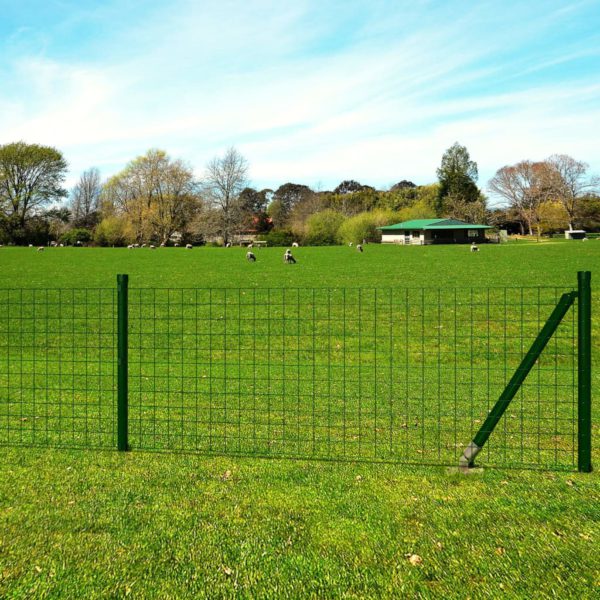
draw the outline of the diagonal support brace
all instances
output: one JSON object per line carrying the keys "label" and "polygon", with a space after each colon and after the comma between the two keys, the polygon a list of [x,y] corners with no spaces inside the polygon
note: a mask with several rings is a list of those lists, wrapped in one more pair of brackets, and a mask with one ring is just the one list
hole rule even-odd
{"label": "diagonal support brace", "polygon": [[559,301],[527,353],[479,430],[473,439],[465,449],[459,461],[459,467],[463,469],[473,466],[475,457],[480,452],[519,389],[568,311],[578,296],[578,292],[570,292],[562,295]]}

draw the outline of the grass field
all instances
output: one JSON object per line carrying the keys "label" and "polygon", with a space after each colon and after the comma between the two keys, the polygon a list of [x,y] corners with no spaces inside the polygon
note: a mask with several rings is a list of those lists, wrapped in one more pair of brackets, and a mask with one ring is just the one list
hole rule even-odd
{"label": "grass field", "polygon": [[[594,551],[600,536],[600,482],[596,474],[491,469],[470,477],[447,474],[445,468],[232,457],[205,457],[192,454],[134,452],[125,456],[113,452],[3,447],[0,486],[0,596],[15,597],[236,597],[486,597],[506,594],[510,597],[596,597],[600,592],[600,561]],[[550,286],[572,290],[578,270],[591,270],[594,278],[600,259],[600,244],[557,241],[486,246],[476,255],[461,247],[367,247],[363,255],[350,248],[298,248],[298,265],[283,265],[281,249],[259,249],[257,264],[246,264],[243,249],[65,249],[0,249],[0,289],[21,287],[40,290],[47,288],[115,288],[115,273],[128,273],[133,288],[242,288],[247,291],[286,287],[287,291],[330,288],[395,289],[417,288],[497,290],[507,286]],[[394,352],[391,342],[379,355],[366,345],[359,358],[370,375]],[[366,403],[359,413],[368,449],[374,446],[366,432],[380,429],[368,420],[386,414]],[[447,349],[439,343],[431,367],[456,347],[456,335]],[[349,378],[362,397],[366,371]],[[152,321],[145,307],[134,320],[133,328]],[[438,418],[439,404],[431,404],[421,423]],[[475,369],[476,377],[489,373],[495,349],[488,349],[487,368]],[[543,399],[534,398],[535,419],[544,408]],[[311,344],[294,350],[315,354],[314,337]],[[296,369],[292,378],[305,382],[307,372]],[[354,341],[361,330],[348,328],[345,335]],[[217,381],[222,375],[214,364],[209,380]],[[328,394],[334,398],[357,392],[349,389]],[[594,435],[597,440],[598,410],[594,408]],[[141,379],[132,396],[142,398]],[[333,357],[330,346],[317,357]],[[239,387],[229,396],[244,400]],[[238,427],[237,438],[247,439],[247,432]],[[419,349],[415,346],[410,361],[418,361]],[[247,348],[238,340],[234,355]],[[375,326],[364,316],[361,328]],[[343,360],[349,370],[354,368],[351,357]],[[317,389],[309,380],[306,396]],[[304,415],[295,411],[296,426]],[[241,380],[243,360],[235,375]],[[154,383],[154,399],[162,396]],[[183,329],[174,337],[181,344]]]}
{"label": "grass field", "polygon": [[245,248],[197,248],[191,251],[181,248],[130,250],[126,249],[56,248],[39,253],[33,248],[0,248],[0,287],[115,287],[117,273],[128,273],[133,287],[287,287],[380,287],[541,285],[574,286],[578,270],[594,270],[600,263],[600,241],[594,240],[584,243],[553,240],[539,243],[518,241],[499,246],[484,246],[479,253],[471,254],[468,247],[433,246],[417,247],[401,247],[369,245],[363,255],[348,247],[300,248],[294,250],[298,265],[283,265],[283,248],[256,249],[257,263],[252,265],[245,262]]}

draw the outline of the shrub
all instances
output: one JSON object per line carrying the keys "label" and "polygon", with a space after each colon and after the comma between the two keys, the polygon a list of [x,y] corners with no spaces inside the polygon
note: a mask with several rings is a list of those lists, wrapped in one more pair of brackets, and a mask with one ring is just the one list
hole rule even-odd
{"label": "shrub", "polygon": [[402,220],[399,216],[397,212],[390,210],[377,210],[370,212],[363,212],[349,219],[343,223],[339,230],[339,236],[342,241],[346,243],[361,243],[364,239],[368,242],[379,242],[382,236],[376,227],[396,223]]}
{"label": "shrub", "polygon": [[83,243],[88,242],[92,239],[91,232],[87,229],[81,228],[74,228],[64,233],[60,236],[59,241],[66,245],[75,245],[79,242]]}
{"label": "shrub", "polygon": [[334,245],[339,243],[338,232],[345,219],[344,215],[332,209],[328,209],[312,214],[307,221],[307,232],[304,243],[308,245]]}
{"label": "shrub", "polygon": [[290,230],[286,229],[274,229],[264,236],[268,246],[290,246],[295,240],[295,236]]}
{"label": "shrub", "polygon": [[123,220],[113,216],[105,218],[100,222],[95,231],[94,238],[95,243],[101,246],[124,246],[131,242],[131,235],[128,226]]}

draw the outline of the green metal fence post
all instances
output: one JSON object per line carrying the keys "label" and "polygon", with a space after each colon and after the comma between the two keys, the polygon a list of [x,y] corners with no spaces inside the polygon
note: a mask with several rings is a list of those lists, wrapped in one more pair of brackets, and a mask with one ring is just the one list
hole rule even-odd
{"label": "green metal fence post", "polygon": [[117,276],[117,306],[118,366],[117,433],[117,446],[119,451],[125,451],[129,450],[128,437],[128,275],[121,274]]}
{"label": "green metal fence post", "polygon": [[578,276],[578,471],[583,472],[592,472],[591,455],[591,271],[579,271]]}

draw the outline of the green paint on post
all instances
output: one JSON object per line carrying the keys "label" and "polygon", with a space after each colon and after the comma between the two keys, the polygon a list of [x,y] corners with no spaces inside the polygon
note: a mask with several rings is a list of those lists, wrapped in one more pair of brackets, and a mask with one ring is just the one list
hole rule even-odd
{"label": "green paint on post", "polygon": [[580,271],[578,275],[578,471],[583,472],[592,472],[591,455],[591,271]]}
{"label": "green paint on post", "polygon": [[460,467],[469,467],[473,466],[474,459],[488,439],[529,373],[571,306],[577,296],[577,292],[570,292],[562,295],[558,303],[509,382],[471,443],[466,448],[459,462]]}
{"label": "green paint on post", "polygon": [[125,451],[129,450],[128,437],[128,274],[117,275],[117,317],[118,353],[118,375],[117,438],[117,446],[119,451]]}

